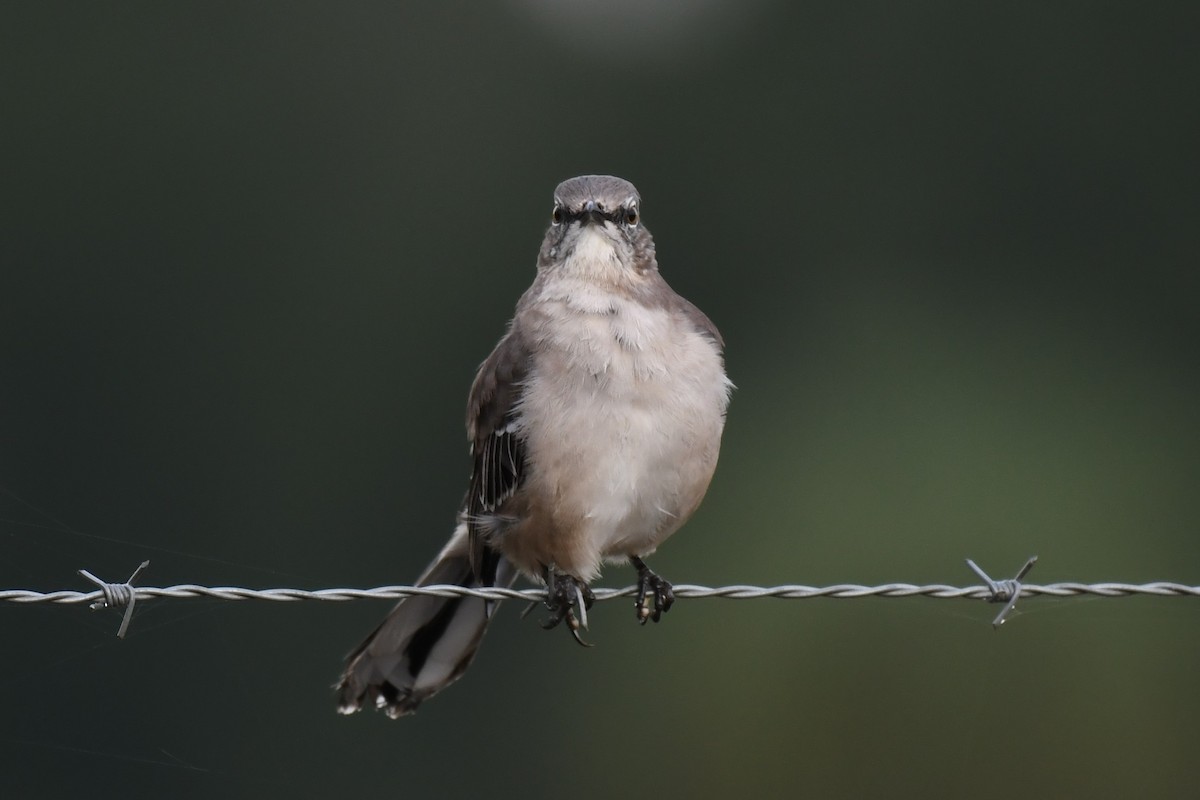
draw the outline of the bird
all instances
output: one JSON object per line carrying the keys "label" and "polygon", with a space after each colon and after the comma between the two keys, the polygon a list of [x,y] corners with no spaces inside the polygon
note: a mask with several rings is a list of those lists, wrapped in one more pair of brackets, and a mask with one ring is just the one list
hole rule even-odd
{"label": "bird", "polygon": [[[637,571],[636,619],[658,622],[674,601],[671,584],[649,568],[644,560],[696,512],[715,472],[732,385],[725,372],[723,338],[710,318],[669,286],[659,271],[654,241],[642,218],[642,198],[632,182],[608,175],[584,175],[561,182],[554,192],[550,222],[538,255],[533,283],[520,298],[508,329],[478,370],[469,392],[466,425],[472,461],[470,482],[452,536],[418,580],[417,586],[509,587],[519,575],[546,586],[547,628],[563,623],[579,643],[593,597],[589,587],[605,563],[630,563]],[[339,713],[350,714],[372,704],[394,719],[412,713],[425,701],[461,677],[474,658],[499,601],[465,596],[408,596],[348,656],[336,689]]]}

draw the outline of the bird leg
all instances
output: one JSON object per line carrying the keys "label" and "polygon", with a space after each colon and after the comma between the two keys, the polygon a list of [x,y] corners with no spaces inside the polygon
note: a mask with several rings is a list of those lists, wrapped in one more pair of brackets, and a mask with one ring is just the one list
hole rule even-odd
{"label": "bird leg", "polygon": [[582,646],[592,646],[580,636],[580,629],[587,629],[587,611],[594,602],[594,595],[587,584],[570,575],[557,573],[551,566],[544,569],[547,588],[547,598],[545,602],[551,613],[549,618],[541,623],[544,629],[550,629],[565,621],[574,639]]}
{"label": "bird leg", "polygon": [[[657,623],[660,619],[662,614],[670,609],[675,599],[670,582],[659,576],[650,569],[640,557],[630,556],[630,561],[638,571],[638,590],[635,602],[635,606],[639,622],[644,625],[648,618]],[[653,612],[647,604],[647,596],[652,592],[654,600]]]}

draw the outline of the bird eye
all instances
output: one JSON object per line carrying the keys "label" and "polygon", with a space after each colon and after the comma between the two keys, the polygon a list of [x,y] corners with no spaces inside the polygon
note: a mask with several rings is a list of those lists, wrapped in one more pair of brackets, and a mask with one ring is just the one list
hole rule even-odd
{"label": "bird eye", "polygon": [[552,212],[552,223],[555,225],[560,225],[565,219],[565,213],[561,206],[556,205]]}
{"label": "bird eye", "polygon": [[639,214],[636,207],[630,207],[625,210],[625,221],[628,226],[636,226],[639,221]]}

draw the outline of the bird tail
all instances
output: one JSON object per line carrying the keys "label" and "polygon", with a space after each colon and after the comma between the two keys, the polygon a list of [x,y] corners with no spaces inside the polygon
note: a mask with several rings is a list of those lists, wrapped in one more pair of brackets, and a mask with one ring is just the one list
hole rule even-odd
{"label": "bird tail", "polygon": [[[345,668],[337,685],[339,714],[351,714],[368,704],[384,709],[392,719],[415,712],[420,703],[457,680],[472,662],[498,601],[464,597],[411,596],[401,600],[380,625],[348,656]],[[487,547],[477,570],[473,569],[466,527],[461,523],[450,541],[418,581],[418,585],[449,584],[470,587],[510,586],[517,572],[503,556]]]}

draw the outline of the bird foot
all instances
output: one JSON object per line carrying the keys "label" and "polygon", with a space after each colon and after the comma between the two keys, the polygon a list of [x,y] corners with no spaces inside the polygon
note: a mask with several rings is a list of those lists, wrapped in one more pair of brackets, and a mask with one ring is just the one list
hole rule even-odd
{"label": "bird foot", "polygon": [[[653,572],[640,557],[631,557],[630,561],[636,568],[638,572],[638,590],[635,605],[638,621],[644,625],[648,618],[656,623],[660,621],[661,615],[670,609],[675,599],[671,583]],[[654,601],[652,611],[647,601],[648,596],[652,596]]]}
{"label": "bird foot", "polygon": [[587,584],[570,575],[556,573],[549,567],[546,571],[547,597],[545,603],[551,612],[549,618],[541,623],[544,629],[554,628],[564,621],[576,642],[585,647],[593,646],[582,638],[580,631],[588,628],[587,611],[594,603],[594,595]]}

